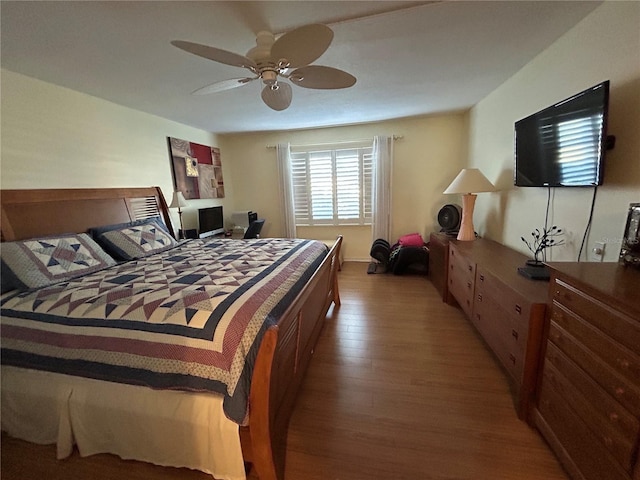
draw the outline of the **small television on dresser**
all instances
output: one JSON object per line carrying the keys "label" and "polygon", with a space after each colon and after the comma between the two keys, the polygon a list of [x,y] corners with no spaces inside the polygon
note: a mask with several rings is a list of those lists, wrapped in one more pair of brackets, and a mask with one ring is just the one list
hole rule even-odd
{"label": "small television on dresser", "polygon": [[199,233],[199,238],[204,238],[215,235],[224,233],[224,229],[223,206],[213,206],[215,207],[210,207],[198,209]]}

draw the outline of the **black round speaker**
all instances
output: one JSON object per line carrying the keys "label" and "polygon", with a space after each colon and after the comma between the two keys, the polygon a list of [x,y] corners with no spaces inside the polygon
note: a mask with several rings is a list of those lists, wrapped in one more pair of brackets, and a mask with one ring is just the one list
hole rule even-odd
{"label": "black round speaker", "polygon": [[460,226],[462,213],[462,209],[459,205],[455,204],[447,204],[442,207],[438,213],[438,222],[443,231],[449,233],[457,232]]}

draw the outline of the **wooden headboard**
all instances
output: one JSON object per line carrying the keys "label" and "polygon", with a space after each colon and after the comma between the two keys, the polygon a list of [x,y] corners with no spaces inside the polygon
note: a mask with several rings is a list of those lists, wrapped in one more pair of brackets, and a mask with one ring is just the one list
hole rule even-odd
{"label": "wooden headboard", "polygon": [[57,189],[11,190],[2,190],[0,194],[1,214],[0,227],[2,241],[11,241],[67,233],[82,233],[93,227],[127,222],[159,215],[163,218],[170,232],[174,233],[166,202],[159,187],[143,187],[139,188]]}

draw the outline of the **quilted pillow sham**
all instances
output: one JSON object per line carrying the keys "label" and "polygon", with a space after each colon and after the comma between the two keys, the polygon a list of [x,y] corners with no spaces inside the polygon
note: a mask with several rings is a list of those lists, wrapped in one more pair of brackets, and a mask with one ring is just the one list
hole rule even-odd
{"label": "quilted pillow sham", "polygon": [[69,234],[51,237],[3,243],[0,253],[1,263],[1,270],[3,289],[8,286],[21,291],[45,286],[99,270],[115,264],[115,260],[110,256],[88,235],[84,234]]}
{"label": "quilted pillow sham", "polygon": [[177,245],[176,241],[168,232],[164,226],[159,220],[152,219],[142,222],[136,222],[132,224],[117,228],[110,229],[99,234],[96,239],[105,249],[115,257],[122,260],[132,260],[163,251]]}

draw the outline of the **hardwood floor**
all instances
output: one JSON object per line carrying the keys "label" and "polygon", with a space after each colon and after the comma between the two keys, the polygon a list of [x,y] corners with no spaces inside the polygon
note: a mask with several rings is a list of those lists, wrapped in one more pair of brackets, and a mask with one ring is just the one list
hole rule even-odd
{"label": "hardwood floor", "polygon": [[[384,274],[366,275],[366,264],[345,262],[339,276],[342,307],[330,312],[291,420],[286,471],[286,480],[449,480],[458,479],[523,480],[527,479],[564,480],[568,478],[539,434],[517,418],[506,378],[490,352],[459,309],[444,304],[427,277]],[[117,478],[162,480],[211,480],[211,476],[188,470],[159,467],[138,462],[124,461],[108,454],[82,458],[76,454],[67,460],[56,461],[54,446],[36,446],[2,436],[2,479],[31,479],[63,480],[78,479],[103,480]]]}

